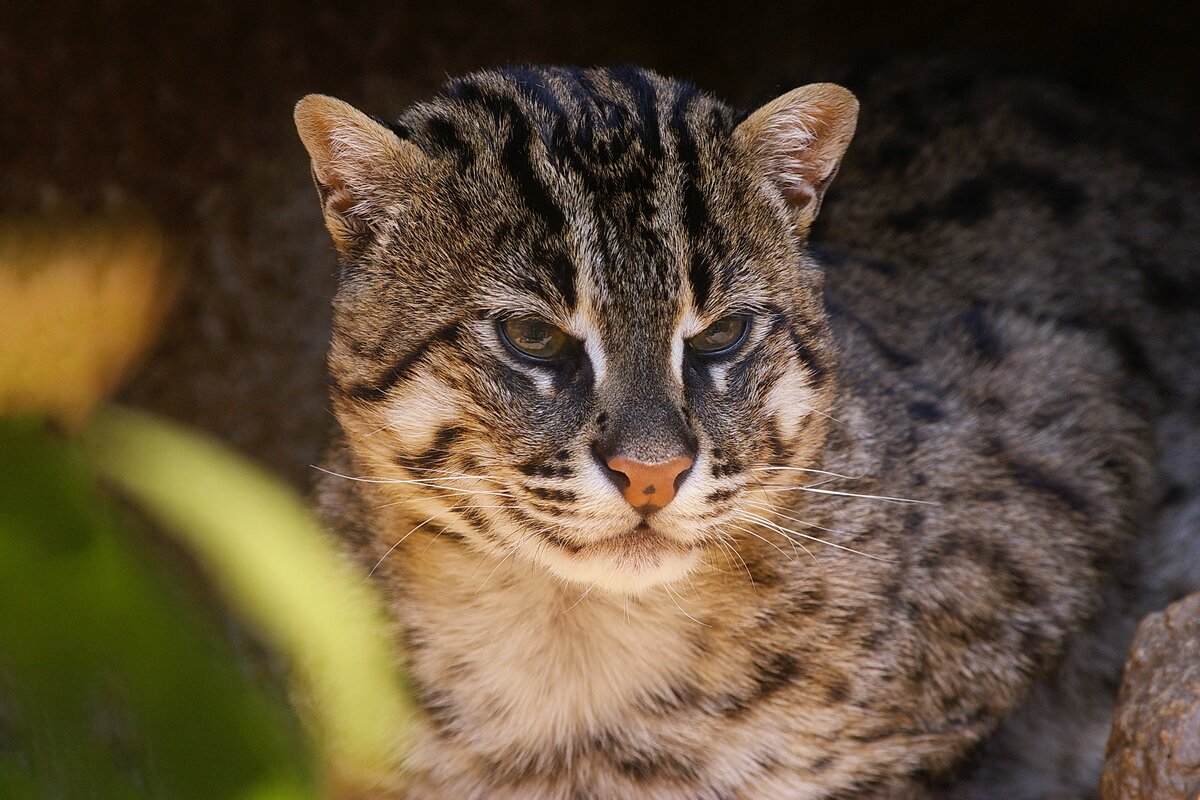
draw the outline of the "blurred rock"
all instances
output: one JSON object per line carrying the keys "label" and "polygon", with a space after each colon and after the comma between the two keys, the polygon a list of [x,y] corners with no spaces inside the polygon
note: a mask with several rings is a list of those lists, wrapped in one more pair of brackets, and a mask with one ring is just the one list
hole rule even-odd
{"label": "blurred rock", "polygon": [[1107,745],[1101,788],[1101,800],[1197,800],[1200,796],[1200,592],[1146,617],[1138,627],[1120,692],[1112,732]]}

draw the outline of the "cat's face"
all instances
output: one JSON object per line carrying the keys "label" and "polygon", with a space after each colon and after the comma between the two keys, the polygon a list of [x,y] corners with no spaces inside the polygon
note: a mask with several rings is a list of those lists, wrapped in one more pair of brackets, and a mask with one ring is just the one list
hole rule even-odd
{"label": "cat's face", "polygon": [[763,467],[803,466],[821,444],[833,366],[820,298],[820,273],[803,253],[802,238],[853,129],[854,100],[834,86],[797,90],[738,124],[729,109],[683,85],[641,71],[522,70],[478,75],[452,84],[433,102],[413,108],[391,130],[328,98],[307,98],[296,111],[330,227],[343,261],[331,355],[336,410],[363,478],[408,481],[388,485],[409,518],[485,551],[526,558],[571,581],[631,593],[682,576],[737,529],[734,508],[764,481]]}

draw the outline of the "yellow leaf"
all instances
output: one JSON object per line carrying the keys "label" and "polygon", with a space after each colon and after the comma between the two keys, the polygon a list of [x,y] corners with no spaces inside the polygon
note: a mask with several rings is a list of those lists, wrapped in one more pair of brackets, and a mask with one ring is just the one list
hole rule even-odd
{"label": "yellow leaf", "polygon": [[167,247],[161,232],[151,224],[128,216],[111,216],[89,220],[37,218],[0,220],[0,414],[48,413],[73,428],[79,427],[93,408],[115,389],[133,362],[153,340],[173,296],[174,280],[165,266]]}

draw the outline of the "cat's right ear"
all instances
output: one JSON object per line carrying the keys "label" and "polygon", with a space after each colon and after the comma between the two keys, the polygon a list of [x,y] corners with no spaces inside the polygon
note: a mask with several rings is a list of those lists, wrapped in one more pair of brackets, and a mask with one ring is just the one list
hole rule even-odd
{"label": "cat's right ear", "polygon": [[347,255],[366,237],[378,216],[401,197],[401,189],[425,156],[415,145],[398,137],[395,132],[346,103],[328,96],[314,94],[304,97],[296,106],[294,116],[299,135],[311,158],[312,175],[318,191],[327,228],[340,252]]}
{"label": "cat's right ear", "polygon": [[819,210],[825,192],[835,175],[856,128],[859,105],[852,92],[836,84],[820,83],[800,87],[779,97],[755,111],[737,126],[735,136],[754,154],[787,205],[799,234],[805,236]]}

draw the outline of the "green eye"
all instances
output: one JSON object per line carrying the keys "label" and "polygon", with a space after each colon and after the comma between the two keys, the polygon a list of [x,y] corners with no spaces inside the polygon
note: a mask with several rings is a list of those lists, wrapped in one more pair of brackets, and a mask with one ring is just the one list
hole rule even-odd
{"label": "green eye", "polygon": [[734,350],[744,339],[749,326],[746,316],[734,315],[719,320],[711,324],[703,331],[689,340],[688,344],[695,352],[706,355],[715,355]]}
{"label": "green eye", "polygon": [[531,358],[542,360],[551,360],[563,354],[572,340],[565,332],[546,322],[534,317],[509,318],[501,321],[498,327],[503,338],[508,344],[520,353]]}

